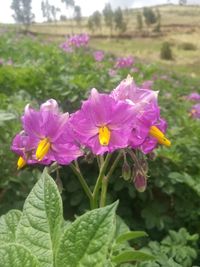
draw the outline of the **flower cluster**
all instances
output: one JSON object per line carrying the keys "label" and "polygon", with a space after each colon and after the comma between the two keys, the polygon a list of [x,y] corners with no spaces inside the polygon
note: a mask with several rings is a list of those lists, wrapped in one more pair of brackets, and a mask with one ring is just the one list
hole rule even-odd
{"label": "flower cluster", "polygon": [[191,108],[190,113],[191,117],[195,118],[196,119],[200,119],[200,103],[199,103],[195,105]]}
{"label": "flower cluster", "polygon": [[187,96],[186,95],[186,99],[191,101],[200,102],[200,94],[196,92],[193,92]]}
{"label": "flower cluster", "polygon": [[94,51],[93,56],[96,61],[101,62],[104,58],[105,55],[104,52],[99,50],[100,51]]}
{"label": "flower cluster", "polygon": [[189,113],[190,116],[195,119],[200,119],[200,94],[196,92],[193,92],[188,95],[182,98],[193,102],[195,102],[198,104],[193,105],[190,110]]}
{"label": "flower cluster", "polygon": [[100,93],[95,89],[92,89],[89,98],[83,102],[81,108],[73,114],[61,113],[55,100],[51,99],[41,105],[39,110],[35,110],[29,105],[25,106],[25,111],[22,120],[23,130],[15,136],[12,146],[12,150],[19,155],[18,166],[19,169],[28,164],[40,163],[46,165],[55,161],[61,165],[69,164],[89,150],[92,154],[97,156],[123,149],[122,151],[128,150],[137,167],[134,183],[137,188],[141,191],[145,188],[146,184],[145,168],[143,161],[138,161],[133,151],[138,151],[139,153],[146,154],[151,152],[160,144],[167,146],[171,145],[170,141],[165,137],[165,133],[167,126],[166,121],[160,117],[160,111],[157,100],[158,92],[138,87],[131,76],[129,76],[119,84],[110,94]]}
{"label": "flower cluster", "polygon": [[127,56],[129,57],[118,57],[116,60],[116,65],[115,63],[116,68],[128,68],[132,67],[132,66],[134,62],[134,58],[131,56]]}
{"label": "flower cluster", "polygon": [[60,45],[60,49],[61,48],[66,52],[72,52],[74,47],[75,48],[84,47],[88,45],[89,39],[90,39],[88,34],[84,33],[85,34],[79,34],[71,36],[63,43]]}
{"label": "flower cluster", "polygon": [[73,52],[73,49],[68,42],[65,42],[60,44],[60,48],[65,52],[69,53]]}

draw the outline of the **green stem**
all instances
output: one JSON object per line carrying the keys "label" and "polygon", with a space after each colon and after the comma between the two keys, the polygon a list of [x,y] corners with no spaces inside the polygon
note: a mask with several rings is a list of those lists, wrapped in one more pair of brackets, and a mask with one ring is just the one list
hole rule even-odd
{"label": "green stem", "polygon": [[99,157],[100,161],[100,168],[104,163],[104,158],[101,154]]}
{"label": "green stem", "polygon": [[83,176],[81,172],[77,162],[75,164],[77,165],[75,166],[72,164],[69,165],[72,170],[78,178],[80,183],[81,183],[81,185],[83,189],[90,201],[90,205],[92,210],[93,208],[93,197],[92,193]]}
{"label": "green stem", "polygon": [[108,186],[108,182],[119,161],[121,157],[122,153],[120,151],[113,163],[107,175],[103,177],[102,182],[101,198],[100,201],[100,207],[104,207],[106,204],[107,190]]}
{"label": "green stem", "polygon": [[100,160],[98,155],[97,154],[96,158],[98,166],[99,170],[100,168]]}
{"label": "green stem", "polygon": [[106,176],[104,176],[102,180],[102,187],[101,192],[100,203],[100,207],[104,207],[106,204],[107,191],[108,185],[108,177]]}
{"label": "green stem", "polygon": [[107,175],[108,179],[110,178],[118,163],[122,155],[122,152],[120,151],[112,165]]}
{"label": "green stem", "polygon": [[98,202],[98,195],[102,182],[102,180],[105,174],[106,169],[108,165],[109,161],[111,157],[111,154],[107,154],[106,158],[101,167],[99,173],[96,184],[95,183],[95,187],[92,196],[93,194],[93,207],[96,208],[98,207],[97,200]]}
{"label": "green stem", "polygon": [[63,186],[61,178],[60,179],[59,167],[57,167],[56,172],[56,180],[55,180],[58,187],[60,193],[62,193],[63,190]]}

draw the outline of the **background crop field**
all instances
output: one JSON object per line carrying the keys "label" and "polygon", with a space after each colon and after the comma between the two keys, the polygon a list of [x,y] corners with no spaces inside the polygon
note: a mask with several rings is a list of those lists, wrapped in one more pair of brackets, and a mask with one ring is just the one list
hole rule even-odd
{"label": "background crop field", "polygon": [[[83,18],[81,25],[77,27],[76,21],[72,20],[64,22],[48,23],[39,23],[31,25],[30,32],[37,34],[41,34],[45,39],[59,42],[66,36],[72,33],[89,32],[92,37],[91,45],[93,48],[100,49],[111,52],[117,55],[123,54],[128,55],[130,54],[147,61],[156,62],[172,70],[176,70],[180,72],[185,73],[193,77],[200,74],[200,60],[199,56],[200,46],[200,6],[183,6],[165,5],[154,8],[154,11],[158,9],[161,15],[161,33],[152,33],[151,28],[147,27],[143,21],[144,26],[142,31],[138,31],[136,17],[138,12],[141,13],[143,9],[137,9],[124,11],[125,20],[127,21],[127,28],[126,32],[118,37],[118,32],[114,30],[112,34],[112,39],[110,36],[110,31],[103,22],[101,30],[95,28],[95,32],[90,32],[87,26],[88,18]],[[163,42],[168,41],[171,44],[174,58],[173,63],[165,61],[160,59],[160,50]],[[183,50],[180,46],[184,43],[190,43],[196,45],[196,50]]]}

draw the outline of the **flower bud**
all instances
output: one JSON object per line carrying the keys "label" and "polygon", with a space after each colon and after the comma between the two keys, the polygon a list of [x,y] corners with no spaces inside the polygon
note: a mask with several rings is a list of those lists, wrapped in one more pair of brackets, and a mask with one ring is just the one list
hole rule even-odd
{"label": "flower bud", "polygon": [[124,161],[124,163],[122,167],[122,176],[125,181],[127,181],[131,179],[131,169],[127,161]]}
{"label": "flower bud", "polygon": [[136,190],[140,192],[144,192],[147,186],[147,178],[142,172],[138,171],[134,179],[134,183]]}

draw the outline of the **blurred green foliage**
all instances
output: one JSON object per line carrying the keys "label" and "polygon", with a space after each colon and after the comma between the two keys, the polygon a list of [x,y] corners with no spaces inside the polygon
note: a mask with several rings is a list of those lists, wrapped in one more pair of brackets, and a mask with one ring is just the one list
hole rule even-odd
{"label": "blurred green foliage", "polygon": [[169,42],[164,42],[162,45],[160,53],[160,58],[166,60],[171,60],[173,59],[172,50]]}
{"label": "blurred green foliage", "polygon": [[197,241],[199,237],[197,234],[191,235],[187,232],[185,228],[181,228],[178,232],[170,230],[168,236],[165,237],[160,243],[156,241],[150,241],[147,248],[142,249],[146,252],[150,253],[156,257],[155,261],[144,263],[140,263],[137,267],[157,267],[161,266],[166,267],[191,267],[193,262],[197,257],[197,251],[198,247],[197,245]]}
{"label": "blurred green foliage", "polygon": [[[183,97],[193,91],[198,91],[200,79],[179,75],[165,70],[154,64],[136,61],[133,69],[119,69],[114,77],[109,75],[109,71],[115,67],[115,57],[107,53],[104,62],[95,62],[90,48],[80,49],[72,53],[63,52],[58,44],[45,42],[32,36],[13,35],[3,34],[0,39],[0,58],[4,59],[4,64],[0,65],[0,155],[1,159],[0,166],[0,215],[12,208],[22,208],[24,200],[38,178],[41,167],[28,167],[17,173],[16,166],[17,157],[9,150],[14,135],[21,129],[20,120],[25,104],[30,103],[36,106],[50,98],[55,98],[64,110],[72,112],[80,106],[80,102],[87,97],[90,89],[94,87],[101,91],[108,92],[117,86],[120,81],[130,73],[138,84],[142,84],[146,80],[154,80],[153,90],[160,90],[159,99],[162,115],[168,122],[169,126],[167,134],[173,145],[169,148],[160,147],[157,151],[155,159],[149,157],[149,170],[148,189],[143,193],[137,193],[132,182],[123,181],[120,165],[114,173],[109,188],[108,203],[120,198],[119,214],[132,230],[144,230],[149,233],[149,238],[157,241],[150,241],[148,248],[155,254],[160,253],[160,259],[153,265],[141,265],[145,266],[160,266],[167,267],[180,266],[189,267],[193,260],[199,257],[199,251],[197,245],[197,237],[192,241],[192,237],[200,233],[200,210],[199,206],[200,196],[200,165],[199,161],[200,155],[200,121],[192,119],[188,114],[192,104]],[[88,202],[78,182],[67,166],[60,169],[60,175],[63,186],[64,216],[70,220],[74,214],[82,214],[88,207]],[[93,187],[96,174],[96,164],[89,164],[82,158],[79,163],[88,183]],[[10,65],[6,63],[10,58],[14,62]],[[143,240],[141,245],[147,244],[147,240]],[[182,250],[177,250],[183,244]]]}

